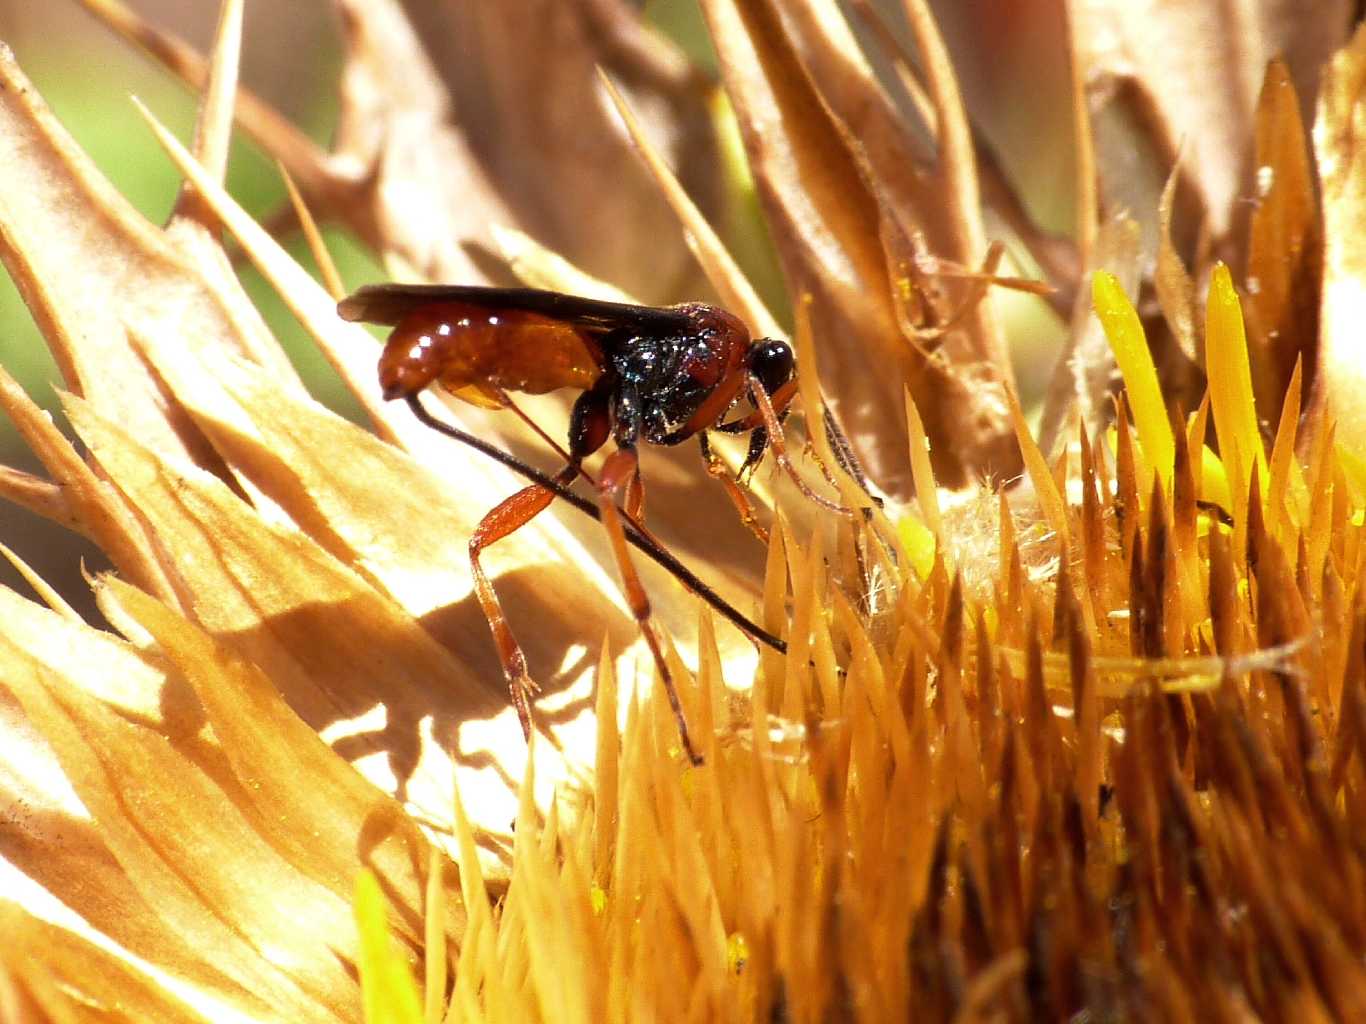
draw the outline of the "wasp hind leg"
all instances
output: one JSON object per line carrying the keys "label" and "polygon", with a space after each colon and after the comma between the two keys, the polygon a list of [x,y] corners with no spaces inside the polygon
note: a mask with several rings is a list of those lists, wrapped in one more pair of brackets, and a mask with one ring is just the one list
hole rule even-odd
{"label": "wasp hind leg", "polygon": [[[509,688],[510,696],[525,736],[529,739],[531,732],[530,695],[540,690],[528,673],[525,656],[509,625],[496,592],[479,559],[484,550],[527,524],[548,506],[554,497],[553,493],[538,485],[532,485],[513,494],[484,516],[471,535],[468,548],[476,595],[491,632]],[[554,479],[561,484],[570,484],[579,474],[577,463],[570,462]]]}
{"label": "wasp hind leg", "polygon": [[[555,495],[545,487],[534,484],[515,493],[484,516],[472,534],[469,543],[469,552],[476,595],[490,628],[524,735],[529,739],[531,734],[530,695],[540,690],[527,671],[525,656],[508,623],[495,590],[480,562],[480,557],[485,549],[524,526],[548,507]],[[571,413],[569,436],[569,462],[553,479],[556,484],[569,485],[580,475],[582,461],[605,444],[610,428],[608,405],[610,392],[605,384],[584,392],[578,398]]]}

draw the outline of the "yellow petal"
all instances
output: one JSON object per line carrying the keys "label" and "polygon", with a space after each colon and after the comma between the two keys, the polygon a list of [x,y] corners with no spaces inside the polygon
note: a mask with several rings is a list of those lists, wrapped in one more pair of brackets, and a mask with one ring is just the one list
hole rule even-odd
{"label": "yellow petal", "polygon": [[422,1024],[423,1014],[408,963],[394,949],[387,921],[388,908],[378,881],[370,871],[361,871],[355,885],[355,916],[361,942],[359,965],[365,1021],[369,1024]]}
{"label": "yellow petal", "polygon": [[1246,502],[1252,471],[1258,471],[1263,495],[1266,487],[1266,458],[1255,406],[1247,344],[1240,303],[1227,268],[1221,264],[1214,269],[1207,304],[1206,337],[1206,365],[1214,423],[1222,461],[1229,476],[1234,502],[1240,506]]}
{"label": "yellow petal", "polygon": [[1118,365],[1123,375],[1140,442],[1146,454],[1148,464],[1154,468],[1165,486],[1169,486],[1175,458],[1174,440],[1155,366],[1138,316],[1113,275],[1105,271],[1097,271],[1093,277],[1093,301]]}

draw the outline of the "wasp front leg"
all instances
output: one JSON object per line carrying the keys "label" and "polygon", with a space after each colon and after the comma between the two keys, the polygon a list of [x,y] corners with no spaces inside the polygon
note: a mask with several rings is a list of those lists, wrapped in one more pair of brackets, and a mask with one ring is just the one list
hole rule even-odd
{"label": "wasp front leg", "polygon": [[730,474],[729,470],[711,448],[706,432],[699,432],[698,436],[701,452],[707,471],[712,477],[720,482],[735,508],[742,522],[766,546],[769,540],[768,530],[758,522],[752,503],[741,487],[737,479]]}

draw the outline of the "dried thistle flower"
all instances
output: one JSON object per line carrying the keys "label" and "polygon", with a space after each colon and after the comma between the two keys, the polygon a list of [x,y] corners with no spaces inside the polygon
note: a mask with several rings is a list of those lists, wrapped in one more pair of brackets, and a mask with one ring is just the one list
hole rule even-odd
{"label": "dried thistle flower", "polygon": [[[867,21],[904,103],[888,91],[833,3],[703,1],[721,72],[795,308],[806,418],[818,423],[824,388],[878,485],[892,500],[880,511],[841,477],[844,498],[869,508],[856,527],[825,524],[782,494],[762,577],[753,548],[706,537],[722,585],[787,633],[789,655],[760,654],[703,618],[684,698],[707,765],[685,768],[666,709],[618,689],[629,633],[595,535],[558,520],[507,545],[499,579],[539,621],[527,654],[567,681],[540,709],[551,729],[529,765],[480,618],[466,614],[465,539],[480,514],[517,484],[478,458],[440,443],[377,400],[373,341],[334,318],[333,301],[221,188],[242,5],[228,2],[207,64],[108,0],[86,3],[204,88],[193,156],[146,115],[189,184],[165,230],[134,216],[40,103],[8,52],[1,55],[0,251],[58,357],[79,452],[6,376],[0,398],[50,476],[0,473],[3,494],[96,540],[118,570],[93,582],[113,635],[89,628],[35,577],[48,609],[0,589],[5,720],[0,773],[9,801],[0,1014],[8,1018],[529,1020],[1134,1017],[1360,1018],[1366,1011],[1361,795],[1366,791],[1366,479],[1354,331],[1359,319],[1366,29],[1348,41],[1349,5],[1333,0],[1290,19],[1275,2],[1235,4],[1235,24],[1180,3],[1135,20],[1120,4],[1076,4],[1069,36],[1080,192],[1074,244],[1034,227],[966,111],[945,47],[924,3],[902,5],[916,60],[898,50],[896,25]],[[347,223],[403,272],[467,279],[508,269],[534,284],[585,291],[603,287],[574,263],[650,299],[672,298],[696,260],[724,301],[766,331],[774,322],[711,228],[720,182],[674,180],[660,154],[711,145],[704,81],[617,2],[583,1],[538,18],[517,5],[407,5],[434,40],[480,39],[481,63],[426,52],[397,5],[340,3],[350,48],[336,149],[321,152],[255,99],[237,115],[299,183],[307,207]],[[1046,272],[1072,328],[1035,441],[1015,392],[989,287],[1009,284],[982,217],[983,196]],[[378,438],[311,401],[238,285],[218,237],[224,228],[266,274],[360,399]],[[543,190],[575,136],[526,84],[595,119],[583,166],[629,167],[630,185],[588,174],[584,197],[648,226],[594,265],[595,224]],[[667,579],[650,582],[667,629],[683,638],[696,609]],[[478,133],[466,97],[482,90],[502,103],[497,139]],[[686,513],[706,533],[731,512],[691,503]],[[1310,149],[1301,111],[1321,64]],[[944,486],[1023,473],[1015,488]],[[1127,177],[1125,137],[1153,172]],[[1115,130],[1136,107],[1150,136]],[[1160,40],[1164,72],[1143,66]],[[513,423],[486,422],[515,447]]]}

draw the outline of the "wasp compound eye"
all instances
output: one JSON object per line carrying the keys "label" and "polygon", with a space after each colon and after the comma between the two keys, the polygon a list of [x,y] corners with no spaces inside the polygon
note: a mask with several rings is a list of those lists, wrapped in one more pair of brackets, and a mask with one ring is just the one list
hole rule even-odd
{"label": "wasp compound eye", "polygon": [[795,369],[795,358],[791,348],[786,342],[770,339],[762,339],[751,348],[748,359],[750,372],[757,378],[767,392],[771,395],[792,379]]}

